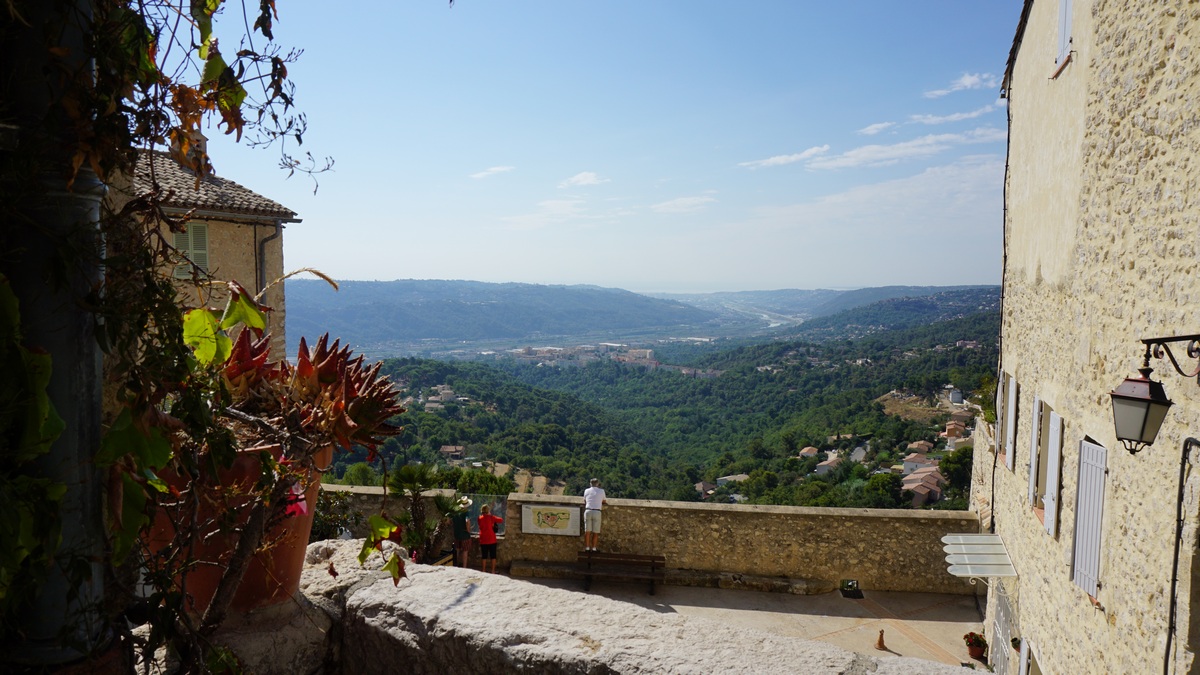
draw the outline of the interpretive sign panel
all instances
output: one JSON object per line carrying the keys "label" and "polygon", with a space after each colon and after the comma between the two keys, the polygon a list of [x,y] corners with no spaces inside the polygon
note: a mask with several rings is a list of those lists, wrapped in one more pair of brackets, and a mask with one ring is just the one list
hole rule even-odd
{"label": "interpretive sign panel", "polygon": [[523,504],[522,509],[522,533],[579,536],[581,531],[581,514],[578,506],[564,505]]}

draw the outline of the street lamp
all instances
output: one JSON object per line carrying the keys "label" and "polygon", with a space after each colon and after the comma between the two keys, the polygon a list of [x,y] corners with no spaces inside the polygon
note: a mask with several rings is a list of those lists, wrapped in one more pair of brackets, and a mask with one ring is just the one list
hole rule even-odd
{"label": "street lamp", "polygon": [[1167,398],[1163,385],[1150,379],[1150,374],[1154,370],[1147,365],[1139,369],[1141,377],[1127,378],[1110,395],[1112,400],[1114,423],[1117,438],[1131,454],[1136,454],[1144,447],[1153,443],[1169,409],[1174,403]]}

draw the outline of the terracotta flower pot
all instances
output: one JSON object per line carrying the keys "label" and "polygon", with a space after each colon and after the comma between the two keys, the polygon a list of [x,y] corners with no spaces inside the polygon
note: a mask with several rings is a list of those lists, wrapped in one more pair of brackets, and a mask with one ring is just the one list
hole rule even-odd
{"label": "terracotta flower pot", "polygon": [[971,646],[969,644],[967,648],[969,657],[973,659],[982,659],[986,649],[986,647],[980,646]]}
{"label": "terracotta flower pot", "polygon": [[[291,513],[264,536],[264,548],[255,553],[231,602],[230,609],[243,612],[283,602],[297,593],[320,486],[319,473],[310,470],[303,500],[304,508],[291,508]],[[196,534],[193,553],[198,564],[186,576],[187,608],[197,613],[205,612],[212,599],[237,542],[235,534],[220,531],[219,525],[214,521],[208,531]],[[277,458],[282,454],[278,445],[250,449],[239,453],[231,467],[220,472],[219,480],[226,493],[202,501],[198,515],[201,522],[209,522],[223,513],[247,504],[250,500],[248,495],[261,473],[260,451],[268,450]],[[169,518],[160,511],[147,543],[155,552],[171,544],[176,532]],[[328,466],[332,459],[332,447],[316,452],[313,462],[319,467]],[[163,480],[179,489],[185,482],[177,476],[164,476]]]}

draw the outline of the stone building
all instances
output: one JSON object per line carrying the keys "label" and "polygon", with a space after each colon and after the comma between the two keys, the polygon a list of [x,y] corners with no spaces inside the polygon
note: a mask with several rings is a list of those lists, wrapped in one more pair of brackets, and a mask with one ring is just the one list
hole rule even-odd
{"label": "stone building", "polygon": [[[1176,0],[1155,3],[1100,0],[1025,0],[1002,85],[1009,112],[1009,153],[1006,179],[1001,360],[995,444],[976,443],[972,503],[986,527],[1000,536],[1018,576],[990,578],[985,625],[993,668],[999,673],[1180,673],[1200,670],[1194,655],[1200,644],[1200,556],[1196,544],[1200,472],[1190,470],[1179,488],[1185,438],[1200,435],[1200,391],[1194,378],[1179,377],[1166,359],[1149,359],[1173,402],[1155,442],[1134,455],[1116,438],[1110,393],[1141,364],[1147,338],[1198,333],[1196,269],[1200,229],[1200,7]],[[1194,368],[1184,343],[1173,345],[1184,369]],[[1178,538],[1176,508],[1183,513]]]}
{"label": "stone building", "polygon": [[[175,274],[194,305],[223,306],[226,296],[221,288],[194,287],[185,282],[192,278],[191,264],[221,280],[234,280],[255,295],[284,274],[283,255],[283,230],[286,223],[301,222],[290,209],[229,179],[210,174],[197,182],[195,175],[162,152],[141,155],[133,182],[131,195],[148,193],[156,181],[166,195],[164,212],[174,218],[191,212],[186,232],[172,234],[168,242],[186,254],[190,263],[184,262],[176,267]],[[276,359],[285,355],[285,306],[284,285],[280,282],[269,289],[261,301],[273,310],[267,314],[267,331],[272,334],[272,353]]]}

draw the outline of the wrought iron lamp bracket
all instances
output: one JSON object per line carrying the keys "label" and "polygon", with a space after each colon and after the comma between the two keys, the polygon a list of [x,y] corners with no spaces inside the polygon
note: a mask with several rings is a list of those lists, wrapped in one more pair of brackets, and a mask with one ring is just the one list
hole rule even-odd
{"label": "wrought iron lamp bracket", "polygon": [[[1200,335],[1179,336],[1150,338],[1141,340],[1146,346],[1143,368],[1148,367],[1151,356],[1160,360],[1165,355],[1179,375],[1190,378],[1196,378],[1200,384]],[[1196,368],[1189,372],[1180,367],[1178,360],[1169,346],[1174,343],[1186,343],[1186,357],[1197,360]]]}

